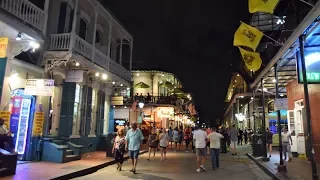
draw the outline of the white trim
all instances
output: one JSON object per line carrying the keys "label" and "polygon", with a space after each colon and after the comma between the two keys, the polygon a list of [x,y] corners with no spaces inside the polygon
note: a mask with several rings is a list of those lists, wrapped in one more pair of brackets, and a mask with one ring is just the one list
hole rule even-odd
{"label": "white trim", "polygon": [[86,20],[89,24],[88,25],[87,23],[87,28],[89,25],[90,23],[91,25],[91,18],[88,14],[88,13],[82,10],[80,10],[80,20],[82,18]]}
{"label": "white trim", "polygon": [[102,34],[101,35],[104,33],[104,29],[103,28],[100,24],[96,24],[96,31],[98,31]]}
{"label": "white trim", "polygon": [[98,137],[96,135],[92,134],[90,135],[87,136],[89,137]]}
{"label": "white trim", "polygon": [[71,7],[73,10],[75,5],[72,0],[64,0],[64,2],[66,2],[70,7],[71,5]]}
{"label": "white trim", "polygon": [[70,135],[70,138],[74,139],[79,138],[81,138],[81,136],[79,135]]}

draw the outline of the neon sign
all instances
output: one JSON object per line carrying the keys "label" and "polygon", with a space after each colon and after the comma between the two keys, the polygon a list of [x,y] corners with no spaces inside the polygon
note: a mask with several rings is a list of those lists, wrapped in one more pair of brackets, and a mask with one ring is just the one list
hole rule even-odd
{"label": "neon sign", "polygon": [[[318,47],[306,47],[304,52],[305,56],[306,74],[307,77],[306,78],[308,83],[311,84],[319,84],[320,82],[320,48]],[[298,81],[299,83],[303,83],[303,77],[301,63],[300,53],[298,50],[297,55],[297,67]]]}

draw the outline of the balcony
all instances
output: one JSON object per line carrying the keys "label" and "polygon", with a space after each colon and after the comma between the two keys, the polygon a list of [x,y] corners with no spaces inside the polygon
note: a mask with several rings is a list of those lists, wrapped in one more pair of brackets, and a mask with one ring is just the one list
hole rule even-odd
{"label": "balcony", "polygon": [[81,38],[75,34],[70,33],[66,33],[64,34],[54,34],[50,35],[50,45],[48,50],[51,51],[74,51],[80,54],[93,63],[94,63],[102,67],[106,70],[122,78],[127,81],[131,82],[131,72],[113,60],[109,57],[93,47],[92,45]]}
{"label": "balcony", "polygon": [[28,25],[33,27],[34,28],[43,32],[45,29],[45,11],[39,8],[35,5],[27,0],[1,0],[0,3],[0,8],[18,18]]}

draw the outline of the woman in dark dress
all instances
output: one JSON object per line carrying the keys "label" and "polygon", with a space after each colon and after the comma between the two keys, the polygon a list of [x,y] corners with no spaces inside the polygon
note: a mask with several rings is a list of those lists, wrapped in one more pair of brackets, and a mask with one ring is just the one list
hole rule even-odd
{"label": "woman in dark dress", "polygon": [[151,134],[149,135],[148,142],[147,141],[149,148],[149,158],[146,160],[150,161],[151,150],[152,151],[153,149],[154,156],[153,154],[153,159],[155,159],[155,154],[157,150],[158,146],[158,136],[155,129],[153,127]]}

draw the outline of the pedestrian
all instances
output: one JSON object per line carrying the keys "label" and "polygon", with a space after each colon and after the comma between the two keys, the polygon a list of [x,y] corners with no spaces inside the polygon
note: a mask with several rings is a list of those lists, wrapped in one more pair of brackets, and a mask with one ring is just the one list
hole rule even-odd
{"label": "pedestrian", "polygon": [[173,140],[175,145],[175,149],[174,152],[176,152],[178,147],[177,148],[179,141],[179,135],[178,128],[176,127],[173,132]]}
{"label": "pedestrian", "polygon": [[231,129],[229,130],[230,142],[230,146],[232,154],[233,155],[237,155],[237,148],[238,132],[236,128],[235,129],[235,124],[233,124]]}
{"label": "pedestrian", "polygon": [[248,132],[246,127],[243,133],[244,138],[245,142],[246,145],[248,142]]}
{"label": "pedestrian", "polygon": [[[1,117],[0,120],[0,144],[3,145],[5,144],[5,141],[10,147],[11,152],[12,154],[16,154],[15,150],[14,141],[12,135],[13,134],[9,131],[4,123],[5,121],[5,119]],[[4,146],[3,148],[5,148]]]}
{"label": "pedestrian", "polygon": [[220,140],[224,138],[224,136],[216,131],[217,130],[214,126],[212,129],[212,133],[209,134],[208,137],[207,137],[210,142],[211,157],[212,163],[212,169],[214,170],[218,168],[219,168],[220,163],[219,162],[220,149],[221,145],[220,144]]}
{"label": "pedestrian", "polygon": [[161,155],[161,161],[166,160],[166,150],[169,139],[169,137],[167,131],[168,130],[164,130],[159,136],[160,141]]}
{"label": "pedestrian", "polygon": [[[210,153],[210,141],[207,141],[206,145],[207,155],[211,154]],[[211,128],[206,128],[205,130],[207,134],[208,135],[212,133],[212,132]]]}
{"label": "pedestrian", "polygon": [[273,136],[273,134],[274,133],[270,132],[269,128],[267,128],[266,136],[267,142],[266,141],[267,145],[267,146],[269,149],[269,153],[270,153],[269,157],[271,157],[272,151]]}
{"label": "pedestrian", "polygon": [[153,149],[153,159],[155,159],[155,156],[158,145],[158,138],[159,136],[157,134],[155,129],[153,127],[151,134],[149,135],[148,142],[147,141],[149,148],[149,158],[146,160],[150,161],[150,156]]}
{"label": "pedestrian", "polygon": [[221,134],[225,137],[221,139],[221,144],[222,142],[221,147],[221,153],[227,153],[227,147],[228,135],[227,131],[223,126],[221,132],[223,133]]}
{"label": "pedestrian", "polygon": [[169,141],[170,145],[171,143],[170,147],[172,148],[173,140],[173,131],[171,127],[169,127],[168,133]]}
{"label": "pedestrian", "polygon": [[281,135],[282,137],[283,152],[284,156],[284,158],[285,162],[287,158],[287,154],[289,159],[287,160],[291,161],[292,159],[291,154],[291,150],[290,141],[292,146],[292,139],[290,134],[285,127],[284,129],[283,127],[283,131]]}
{"label": "pedestrian", "polygon": [[136,173],[136,168],[138,160],[139,152],[141,148],[141,144],[144,138],[140,129],[137,128],[137,124],[133,122],[132,127],[129,131],[128,130],[125,140],[126,138],[126,146],[129,151],[129,155],[132,161],[132,168],[130,171],[134,173]]}
{"label": "pedestrian", "polygon": [[116,163],[117,163],[117,170],[121,171],[122,170],[122,166],[125,152],[125,142],[124,129],[120,129],[117,131],[117,135],[114,141],[114,143],[112,151],[114,155]]}
{"label": "pedestrian", "polygon": [[195,128],[196,130],[194,132],[193,138],[195,141],[196,154],[197,158],[197,163],[198,167],[196,171],[198,172],[205,171],[204,165],[206,153],[206,151],[205,146],[206,148],[207,133],[201,129],[196,126]]}
{"label": "pedestrian", "polygon": [[243,131],[240,129],[239,128],[238,135],[238,145],[242,145],[243,137]]}
{"label": "pedestrian", "polygon": [[181,144],[182,146],[184,136],[183,135],[183,130],[181,126],[178,131],[179,141],[178,145],[179,144],[178,149],[180,152],[181,148]]}
{"label": "pedestrian", "polygon": [[190,128],[186,128],[184,134],[184,139],[186,146],[186,152],[188,152],[188,147],[190,143],[190,140],[191,132]]}

